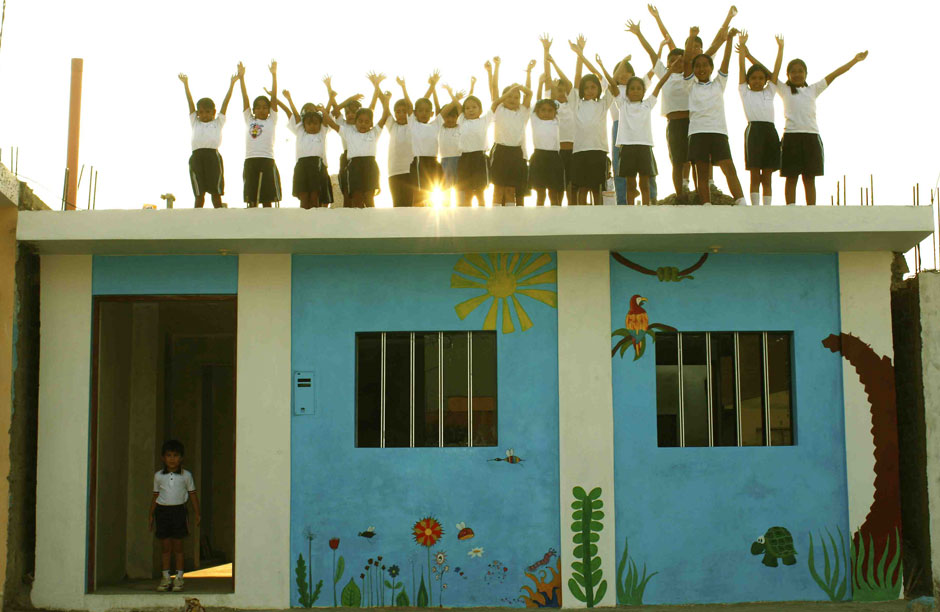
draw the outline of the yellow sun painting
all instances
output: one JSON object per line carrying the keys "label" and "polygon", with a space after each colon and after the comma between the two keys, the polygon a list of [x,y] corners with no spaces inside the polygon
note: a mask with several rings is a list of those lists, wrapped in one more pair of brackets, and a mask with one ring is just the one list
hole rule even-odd
{"label": "yellow sun painting", "polygon": [[516,331],[511,314],[513,309],[523,332],[534,326],[532,321],[520,303],[517,295],[523,295],[557,309],[557,291],[532,287],[539,285],[554,285],[557,281],[557,270],[552,266],[552,257],[548,254],[464,254],[456,264],[451,279],[451,288],[481,290],[486,292],[456,305],[455,310],[461,321],[487,301],[492,300],[483,323],[483,330],[496,330],[499,313],[502,309],[502,333],[507,334]]}

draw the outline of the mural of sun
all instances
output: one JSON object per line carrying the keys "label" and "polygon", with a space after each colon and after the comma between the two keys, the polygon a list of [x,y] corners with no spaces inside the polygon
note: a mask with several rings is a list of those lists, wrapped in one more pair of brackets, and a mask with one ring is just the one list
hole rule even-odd
{"label": "mural of sun", "polygon": [[458,317],[462,320],[487,301],[491,300],[483,325],[483,330],[495,330],[500,309],[502,312],[502,333],[507,334],[516,331],[511,314],[513,309],[523,332],[534,326],[532,321],[520,303],[517,295],[523,295],[557,309],[557,291],[530,287],[540,285],[554,285],[557,281],[557,270],[552,265],[552,257],[548,254],[492,253],[487,255],[477,254],[465,254],[455,265],[451,281],[451,288],[481,290],[486,292],[454,306]]}

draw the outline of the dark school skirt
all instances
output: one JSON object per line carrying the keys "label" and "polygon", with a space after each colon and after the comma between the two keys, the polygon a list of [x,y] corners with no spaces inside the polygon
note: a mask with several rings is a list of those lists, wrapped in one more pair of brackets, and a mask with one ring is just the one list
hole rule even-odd
{"label": "dark school skirt", "polygon": [[512,187],[518,190],[527,190],[528,180],[527,176],[528,170],[522,147],[514,147],[497,144],[493,147],[490,158],[490,179],[495,186]]}
{"label": "dark school skirt", "polygon": [[348,178],[347,174],[348,162],[347,151],[344,150],[340,157],[339,166],[338,181],[340,188],[341,194],[349,194]]}
{"label": "dark school skirt", "polygon": [[606,151],[591,150],[574,153],[572,159],[571,182],[575,188],[603,189],[609,174],[610,162]]}
{"label": "dark school skirt", "polygon": [[625,177],[633,177],[637,175],[642,175],[652,177],[656,176],[658,172],[652,146],[644,145],[623,145],[619,147],[619,161],[618,176]]}
{"label": "dark school skirt", "polygon": [[443,167],[436,157],[423,156],[413,158],[410,168],[410,175],[413,183],[418,190],[429,191],[441,186],[444,174]]}
{"label": "dark school skirt", "polygon": [[689,160],[689,139],[688,132],[690,119],[687,117],[668,120],[667,127],[667,141],[670,160],[673,165],[685,163]]}
{"label": "dark school skirt", "polygon": [[327,167],[319,156],[310,156],[298,159],[294,167],[292,193],[294,197],[299,197],[303,193],[318,193],[318,201],[320,205],[333,203],[332,182],[328,173]]}
{"label": "dark school skirt", "polygon": [[346,171],[349,193],[364,192],[374,192],[379,189],[379,180],[380,174],[378,165],[374,157],[355,157],[349,159]]}
{"label": "dark school skirt", "polygon": [[822,176],[824,172],[824,147],[819,134],[809,133],[785,133],[782,140],[782,153],[781,176],[788,177],[794,177],[802,175],[815,176]]}
{"label": "dark school skirt", "polygon": [[154,511],[155,534],[157,539],[182,539],[188,535],[187,516],[186,504],[176,505],[163,505],[157,504]]}
{"label": "dark school skirt", "polygon": [[723,160],[731,159],[731,154],[729,141],[727,135],[718,133],[698,133],[689,136],[688,153],[688,160],[694,163],[703,162],[707,162],[714,165]]}
{"label": "dark school skirt", "polygon": [[445,189],[449,189],[457,186],[457,170],[460,157],[456,156],[454,157],[446,157],[441,159],[442,173],[442,187]]}
{"label": "dark school skirt", "polygon": [[560,151],[543,150],[535,149],[529,161],[529,183],[531,188],[538,189],[547,189],[551,191],[563,191],[567,183],[565,165]]}
{"label": "dark school skirt", "polygon": [[244,192],[244,201],[251,206],[255,206],[259,203],[279,202],[281,198],[281,181],[277,167],[274,160],[270,158],[246,158],[243,170]]}
{"label": "dark school skirt", "polygon": [[564,149],[564,148],[559,151],[563,162],[565,172],[566,180],[566,188],[571,182],[572,165],[573,151],[572,149]]}
{"label": "dark school skirt", "polygon": [[457,170],[457,187],[459,191],[469,192],[486,189],[490,181],[489,176],[489,165],[487,156],[484,151],[464,152],[459,159]]}
{"label": "dark school skirt", "polygon": [[750,170],[778,170],[781,166],[781,142],[773,122],[758,122],[749,122],[745,132],[745,169]]}
{"label": "dark school skirt", "polygon": [[398,174],[389,176],[389,189],[392,201],[393,207],[409,207],[414,205],[414,183],[411,174]]}
{"label": "dark school skirt", "polygon": [[189,160],[189,170],[194,196],[200,196],[205,194],[224,195],[224,171],[222,158],[217,149],[201,148],[193,151]]}

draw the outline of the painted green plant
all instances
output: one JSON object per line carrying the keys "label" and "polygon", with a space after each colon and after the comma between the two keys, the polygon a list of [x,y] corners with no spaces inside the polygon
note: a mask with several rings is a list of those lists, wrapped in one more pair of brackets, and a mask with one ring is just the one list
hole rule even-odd
{"label": "painted green plant", "polygon": [[340,540],[337,536],[329,540],[329,545],[332,551],[334,572],[333,579],[333,604],[335,608],[338,604],[337,601],[336,586],[340,581],[342,579],[345,568],[345,562],[343,556],[339,556],[338,562],[336,558],[336,551],[340,544]]}
{"label": "painted green plant", "polygon": [[307,565],[302,554],[299,554],[295,569],[296,583],[298,588],[299,602],[301,606],[307,608],[312,607],[319,597],[323,582],[322,580],[318,581],[314,591],[311,593],[308,578],[308,574]]}
{"label": "painted green plant", "polygon": [[399,593],[395,599],[395,604],[400,607],[408,607],[410,604],[410,602],[406,591],[404,589]]}
{"label": "painted green plant", "polygon": [[[851,544],[851,557],[854,570],[853,583],[853,601],[867,601],[865,602],[898,600],[902,584],[902,576],[901,545],[897,527],[894,536],[894,554],[889,563],[888,558],[892,543],[892,537],[888,537],[882,556],[875,568],[876,549],[873,538],[869,536],[867,549],[863,549],[865,555],[860,555],[854,539]],[[865,547],[864,538],[859,534],[858,539],[861,547]]]}
{"label": "painted green plant", "polygon": [[429,598],[428,591],[425,585],[424,577],[422,575],[420,584],[416,599],[416,607],[429,607]]}
{"label": "painted green plant", "polygon": [[341,592],[341,607],[361,607],[362,593],[358,585],[355,583],[354,578],[350,578],[350,580]]}
{"label": "painted green plant", "polygon": [[603,503],[600,498],[602,491],[599,486],[587,494],[582,487],[573,487],[574,497],[572,519],[573,542],[575,546],[573,554],[577,560],[572,563],[573,574],[568,583],[569,589],[576,599],[586,603],[587,607],[593,607],[603,599],[607,589],[607,581],[602,579],[601,559],[598,555],[598,548],[596,544],[599,540],[599,533],[603,528],[601,521],[604,517]]}
{"label": "painted green plant", "polygon": [[812,532],[808,535],[810,539],[808,557],[808,568],[814,580],[827,595],[831,601],[842,601],[845,597],[847,589],[848,575],[851,570],[849,562],[845,539],[840,528],[837,527],[841,549],[841,560],[836,541],[830,531],[826,529],[832,552],[832,558],[830,562],[829,549],[826,544],[826,539],[819,533],[819,538],[823,559],[823,573],[821,577],[815,567],[815,550]]}
{"label": "painted green plant", "polygon": [[[658,572],[647,575],[647,569],[644,563],[641,577],[635,562],[628,555],[628,540],[625,538],[624,550],[617,569],[617,604],[622,605],[643,605],[643,594],[648,583]],[[626,576],[623,575],[626,569]]]}

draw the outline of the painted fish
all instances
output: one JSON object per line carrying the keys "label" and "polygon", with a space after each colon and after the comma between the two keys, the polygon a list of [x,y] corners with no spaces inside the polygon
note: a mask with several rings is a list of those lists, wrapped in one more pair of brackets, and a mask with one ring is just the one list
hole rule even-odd
{"label": "painted fish", "polygon": [[545,555],[544,555],[542,559],[531,565],[526,569],[530,572],[534,572],[541,567],[546,565],[550,561],[551,557],[557,554],[556,550],[551,547]]}
{"label": "painted fish", "polygon": [[466,526],[464,522],[456,523],[456,527],[458,530],[458,540],[465,540],[472,539],[475,535],[473,530]]}
{"label": "painted fish", "polygon": [[510,464],[517,464],[525,460],[520,457],[514,455],[514,450],[511,448],[506,450],[506,458],[498,458],[488,460],[490,461],[504,461]]}

